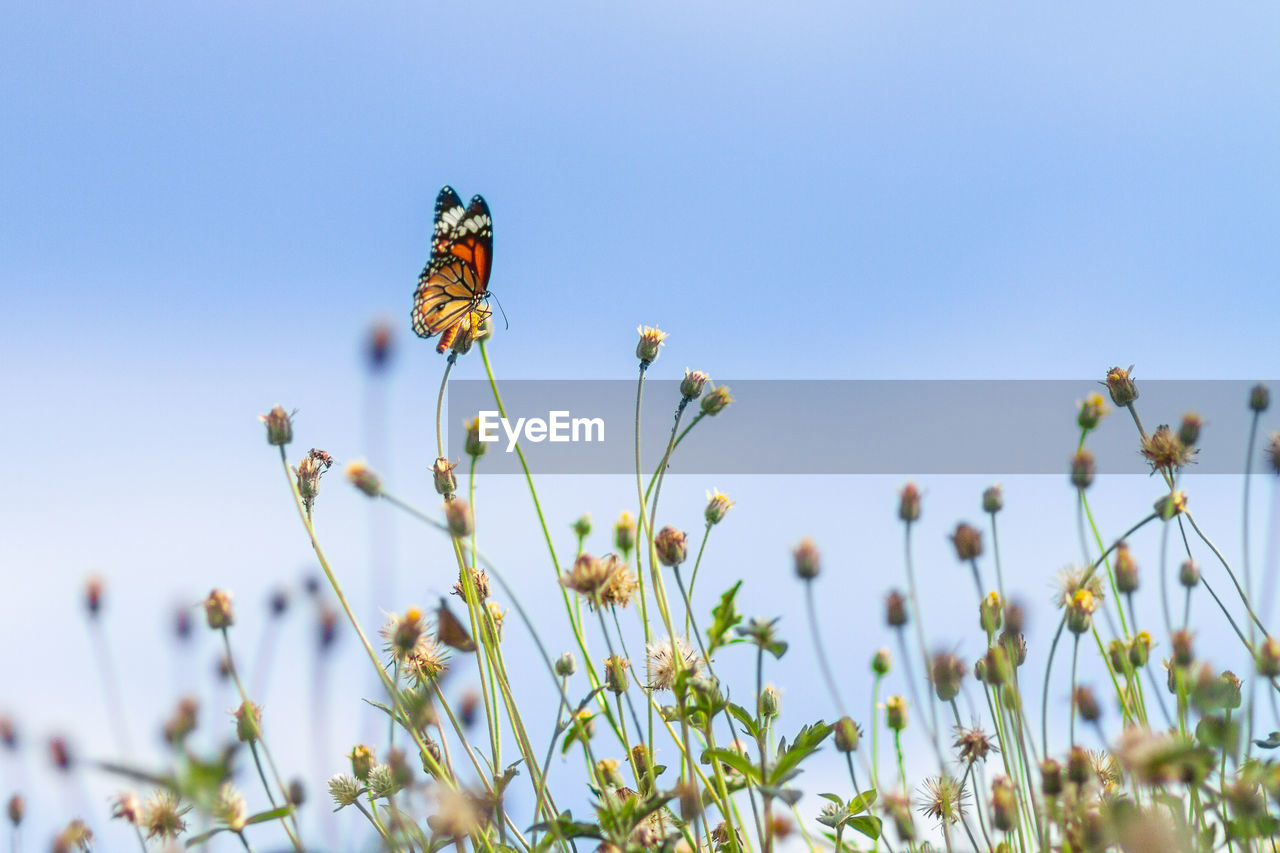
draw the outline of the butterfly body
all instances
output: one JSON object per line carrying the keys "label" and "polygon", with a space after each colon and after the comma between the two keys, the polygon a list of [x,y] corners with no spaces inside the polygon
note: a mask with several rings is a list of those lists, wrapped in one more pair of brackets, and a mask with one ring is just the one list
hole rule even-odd
{"label": "butterfly body", "polygon": [[488,316],[487,300],[492,258],[492,220],[488,206],[482,196],[476,194],[465,208],[457,194],[450,186],[444,186],[438,195],[435,208],[431,255],[419,278],[412,311],[413,331],[422,338],[440,337],[436,350],[442,353],[452,345],[459,332],[467,331]]}

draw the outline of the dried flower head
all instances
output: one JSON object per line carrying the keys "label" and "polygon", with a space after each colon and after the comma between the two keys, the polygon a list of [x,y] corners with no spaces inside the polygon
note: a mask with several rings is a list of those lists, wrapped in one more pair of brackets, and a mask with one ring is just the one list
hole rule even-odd
{"label": "dried flower head", "polygon": [[92,851],[92,844],[93,834],[83,820],[74,819],[55,837],[52,847],[53,853],[69,853],[73,848],[83,851]]}
{"label": "dried flower head", "polygon": [[219,589],[214,589],[209,594],[204,602],[204,607],[208,626],[215,630],[221,630],[230,627],[234,622],[234,618],[230,593]]}
{"label": "dried flower head", "polygon": [[112,798],[112,819],[121,819],[133,825],[138,825],[142,818],[142,805],[137,795],[132,792],[121,792]]}
{"label": "dried flower head", "polygon": [[451,497],[457,490],[457,481],[454,472],[457,463],[450,463],[446,457],[438,457],[432,465],[433,484],[437,492],[447,498]]}
{"label": "dried flower head", "polygon": [[1172,473],[1193,461],[1197,451],[1183,443],[1179,436],[1172,431],[1168,425],[1162,424],[1152,433],[1142,438],[1141,453],[1151,465],[1153,471],[1164,470]]}
{"label": "dried flower head", "polygon": [[[470,569],[469,574],[478,600],[483,601],[489,598],[491,587],[487,572],[483,569]],[[464,600],[468,599],[465,583],[465,576],[460,569],[459,580],[455,582],[451,592]]]}
{"label": "dried flower head", "polygon": [[1108,372],[1104,383],[1109,391],[1113,403],[1118,407],[1128,406],[1138,398],[1138,391],[1131,375],[1133,368],[1132,364],[1127,370],[1117,366],[1111,368]]}
{"label": "dried flower head", "polygon": [[611,555],[601,559],[584,553],[576,559],[570,571],[561,578],[561,584],[593,602],[608,588],[618,567],[617,560]]}
{"label": "dried flower head", "polygon": [[643,325],[637,328],[639,339],[636,349],[636,356],[640,362],[643,369],[650,364],[658,357],[660,349],[668,335],[657,328]]}
{"label": "dried flower head", "polygon": [[220,788],[212,809],[212,814],[215,820],[233,832],[241,832],[247,824],[248,814],[248,808],[244,797],[231,782],[225,782]]}
{"label": "dried flower head", "polygon": [[1103,579],[1097,571],[1090,572],[1089,567],[1071,565],[1062,568],[1057,572],[1056,590],[1053,600],[1054,604],[1060,608],[1069,606],[1076,593],[1083,588],[1088,590],[1096,601],[1101,601],[1104,597]]}
{"label": "dried flower head", "polygon": [[921,492],[914,483],[907,482],[899,492],[899,500],[898,515],[899,519],[909,524],[918,520],[921,515]]}
{"label": "dried flower head", "polygon": [[625,564],[619,564],[613,573],[611,578],[600,597],[601,603],[605,606],[625,608],[629,605],[638,590],[638,579]]}
{"label": "dried flower head", "polygon": [[279,405],[275,405],[267,414],[258,416],[266,427],[268,443],[273,446],[285,446],[293,440],[292,415]]}
{"label": "dried flower head", "polygon": [[918,797],[918,808],[921,813],[943,824],[953,824],[959,821],[965,813],[965,804],[966,791],[962,789],[956,779],[949,775],[938,775],[927,778],[920,789]]}
{"label": "dried flower head", "polygon": [[966,763],[985,762],[990,752],[1000,752],[991,736],[975,724],[971,729],[956,725],[953,743],[961,760]]}
{"label": "dried flower head", "polygon": [[353,776],[346,774],[336,774],[328,780],[328,789],[331,797],[339,809],[353,804],[357,801],[361,790],[359,782]]}
{"label": "dried flower head", "polygon": [[935,692],[941,702],[950,702],[958,693],[967,668],[957,655],[947,652],[934,654],[930,660],[930,679]]}
{"label": "dried flower head", "polygon": [[410,607],[403,615],[392,613],[380,632],[386,643],[385,648],[396,662],[402,664],[417,649],[419,641],[426,631],[425,617],[418,607]]}
{"label": "dried flower head", "polygon": [[892,590],[887,594],[885,603],[886,623],[893,628],[901,628],[907,624],[908,618],[906,600],[902,593],[896,590]]}
{"label": "dried flower head", "polygon": [[714,525],[719,523],[735,503],[716,489],[707,493],[708,502],[704,514],[704,518],[709,525]]}
{"label": "dried flower head", "polygon": [[306,511],[310,513],[317,497],[321,478],[332,466],[333,462],[331,455],[322,450],[312,448],[294,470],[299,495]]}
{"label": "dried flower head", "polygon": [[177,794],[170,791],[157,791],[147,801],[143,808],[141,823],[149,838],[174,839],[187,828],[183,816],[187,810],[182,806]]}
{"label": "dried flower head", "polygon": [[1082,448],[1072,457],[1070,464],[1070,480],[1073,486],[1080,490],[1088,489],[1094,481],[1096,469],[1095,459],[1091,452]]}
{"label": "dried flower head", "polygon": [[378,475],[370,468],[364,460],[355,460],[347,464],[344,473],[349,482],[361,492],[370,497],[379,497],[382,492],[382,484]]}
{"label": "dried flower head", "polygon": [[689,671],[695,675],[701,671],[702,661],[681,636],[652,641],[646,648],[646,672],[648,680],[648,688],[652,690],[668,690],[672,688],[679,671]]}
{"label": "dried flower head", "polygon": [[474,517],[470,506],[467,501],[455,496],[444,503],[444,511],[446,525],[451,535],[456,538],[464,538],[471,535],[474,531]]}
{"label": "dried flower head", "polygon": [[184,696],[178,702],[173,712],[166,721],[163,728],[165,740],[172,745],[179,746],[197,727],[199,703],[193,696]]}
{"label": "dried flower head", "polygon": [[1083,430],[1091,430],[1097,427],[1101,420],[1109,414],[1110,409],[1102,395],[1098,392],[1092,392],[1083,400],[1078,403],[1077,423]]}

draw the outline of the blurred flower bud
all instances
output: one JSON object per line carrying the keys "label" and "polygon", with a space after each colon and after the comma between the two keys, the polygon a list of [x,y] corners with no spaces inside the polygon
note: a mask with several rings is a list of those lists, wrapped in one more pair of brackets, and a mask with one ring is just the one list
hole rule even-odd
{"label": "blurred flower bud", "polygon": [[1077,420],[1078,425],[1086,431],[1094,429],[1109,412],[1109,408],[1101,394],[1093,391],[1079,405]]}
{"label": "blurred flower bud", "polygon": [[1203,426],[1203,420],[1196,412],[1187,412],[1182,419],[1178,431],[1178,437],[1182,444],[1189,448],[1194,447],[1198,442]]}
{"label": "blurred flower bud", "polygon": [[86,608],[91,618],[96,618],[99,614],[101,609],[104,587],[104,582],[99,575],[91,575],[85,582],[85,602]]}
{"label": "blurred flower bud", "polygon": [[576,538],[582,540],[591,534],[592,526],[592,521],[590,513],[585,513],[574,521],[571,528]]}
{"label": "blurred flower bud", "polygon": [[899,501],[898,516],[900,520],[909,523],[919,520],[921,514],[921,494],[918,488],[913,483],[907,482],[899,492]]}
{"label": "blurred flower bud", "polygon": [[625,554],[629,553],[635,545],[636,537],[636,525],[633,517],[629,512],[623,511],[614,525],[614,543],[616,548]]}
{"label": "blurred flower bud", "polygon": [[805,538],[793,549],[794,569],[796,574],[802,579],[807,581],[816,578],[820,570],[820,554],[815,544],[811,539]]}
{"label": "blurred flower bud", "polygon": [[871,664],[871,668],[874,674],[881,677],[887,674],[891,668],[891,654],[887,648],[880,648],[873,656]]}
{"label": "blurred flower bud", "polygon": [[904,730],[907,725],[907,713],[906,700],[900,695],[889,696],[885,706],[886,724],[889,729],[898,732]]}
{"label": "blurred flower bud", "polygon": [[261,738],[261,707],[247,701],[241,704],[234,712],[236,733],[237,739],[242,742],[251,743]]}
{"label": "blurred flower bud", "polygon": [[1185,491],[1179,490],[1170,493],[1164,494],[1154,502],[1154,510],[1161,519],[1167,521],[1182,513],[1186,510],[1188,501]]}
{"label": "blurred flower bud", "polygon": [[1002,488],[998,483],[985,489],[982,496],[982,503],[983,511],[989,514],[994,514],[999,512],[1003,507],[1003,501]]}
{"label": "blurred flower bud", "polygon": [[292,442],[293,432],[290,413],[286,412],[282,406],[276,405],[267,414],[258,416],[266,427],[268,444],[272,446],[283,446]]}
{"label": "blurred flower bud", "polygon": [[216,630],[222,630],[231,626],[234,621],[230,594],[223,590],[215,589],[210,592],[204,603],[207,623],[210,628]]}
{"label": "blurred flower bud", "polygon": [[1127,406],[1138,398],[1138,390],[1131,376],[1132,366],[1127,370],[1121,368],[1117,366],[1110,369],[1107,374],[1105,384],[1108,389],[1113,403],[1119,407]]}
{"label": "blurred flower bud", "polygon": [[555,673],[562,678],[572,676],[576,671],[576,662],[574,656],[569,652],[565,652],[555,662]]}
{"label": "blurred flower bud", "polygon": [[994,634],[1000,630],[1002,622],[1002,610],[1000,597],[997,592],[992,591],[980,602],[980,626],[987,634]]}
{"label": "blurred flower bud", "polygon": [[1068,629],[1077,635],[1087,632],[1091,626],[1091,616],[1097,605],[1095,598],[1089,589],[1080,588],[1074,593],[1067,607],[1066,622]]}
{"label": "blurred flower bud", "polygon": [[898,628],[906,625],[908,620],[906,601],[903,595],[895,589],[889,593],[885,601],[886,622],[889,627]]}
{"label": "blurred flower bud", "polygon": [[1056,759],[1048,758],[1040,763],[1041,783],[1041,791],[1047,797],[1055,797],[1063,791],[1062,766]]}
{"label": "blurred flower bud", "polygon": [[480,434],[480,423],[478,418],[473,418],[465,424],[466,435],[464,446],[465,453],[475,460],[484,455],[488,447],[488,442],[481,441]]}
{"label": "blurred flower bud", "polygon": [[615,695],[619,695],[626,691],[628,684],[628,678],[627,673],[628,661],[620,656],[614,655],[604,659],[604,687]]}
{"label": "blurred flower bud", "polygon": [[1178,666],[1186,667],[1191,665],[1195,659],[1192,632],[1181,629],[1173,632],[1171,636],[1171,646],[1173,653],[1173,662]]}
{"label": "blurred flower bud", "polygon": [[951,701],[958,694],[963,678],[967,671],[965,665],[956,655],[949,653],[940,653],[934,655],[930,663],[931,680],[936,696],[944,703]]}
{"label": "blurred flower bud", "polygon": [[772,718],[778,716],[780,709],[780,694],[778,688],[773,685],[766,685],[760,694],[759,707],[760,716],[766,718]]}
{"label": "blurred flower bud", "polygon": [[1131,594],[1138,589],[1139,583],[1138,566],[1126,542],[1120,542],[1115,550],[1113,571],[1117,590],[1122,594]]}
{"label": "blurred flower bud", "polygon": [[992,783],[992,793],[991,806],[992,822],[995,828],[1006,833],[1014,831],[1018,827],[1019,809],[1017,794],[1013,783],[1007,778],[1003,776],[997,776]]}
{"label": "blurred flower bud", "polygon": [[444,512],[447,525],[452,536],[456,538],[464,538],[470,535],[474,530],[474,520],[470,506],[465,500],[456,497],[444,503]]}
{"label": "blurred flower bud", "polygon": [[392,336],[392,331],[389,325],[385,323],[376,323],[370,331],[367,341],[367,352],[368,364],[373,372],[378,372],[384,369],[388,363],[391,352]]}
{"label": "blurred flower bud", "polygon": [[344,473],[350,483],[357,489],[368,497],[379,497],[382,492],[382,485],[379,476],[361,459],[348,463]]}
{"label": "blurred flower bud", "polygon": [[1268,637],[1258,644],[1257,649],[1256,663],[1258,673],[1267,678],[1273,678],[1280,677],[1280,640],[1274,637]]}
{"label": "blurred flower bud", "polygon": [[1189,589],[1194,587],[1199,583],[1200,577],[1200,569],[1198,564],[1195,560],[1188,559],[1181,564],[1179,571],[1179,581],[1181,585]]}
{"label": "blurred flower bud", "polygon": [[1072,457],[1070,469],[1070,481],[1077,489],[1084,490],[1091,486],[1095,477],[1095,462],[1093,454],[1089,451],[1082,448]]}
{"label": "blurred flower bud", "polygon": [[13,794],[8,802],[7,811],[8,817],[13,827],[18,827],[22,822],[25,812],[25,804],[23,798],[17,794]]}
{"label": "blurred flower bud", "polygon": [[349,756],[354,777],[361,781],[367,781],[375,763],[375,758],[372,749],[364,745],[356,745]]}
{"label": "blurred flower bud", "polygon": [[1152,644],[1152,638],[1148,632],[1142,631],[1131,640],[1128,650],[1129,663],[1136,669],[1145,666],[1149,658],[1150,649]]}
{"label": "blurred flower bud", "polygon": [[959,523],[956,528],[951,538],[958,560],[966,562],[976,559],[982,552],[982,541],[980,531],[967,523]]}
{"label": "blurred flower bud", "polygon": [[1082,685],[1075,688],[1073,692],[1073,702],[1081,718],[1088,722],[1095,722],[1099,719],[1101,712],[1096,696],[1090,687]]}
{"label": "blurred flower bud", "polygon": [[1079,786],[1087,784],[1094,776],[1093,765],[1088,750],[1080,746],[1071,747],[1067,760],[1067,776],[1069,780]]}
{"label": "blurred flower bud", "polygon": [[654,545],[660,562],[665,566],[672,567],[681,565],[685,561],[687,554],[686,534],[671,526],[666,526],[656,533],[654,540]]}
{"label": "blurred flower bud", "polygon": [[457,481],[454,472],[457,463],[451,464],[445,457],[439,457],[433,465],[432,470],[433,483],[437,492],[447,498],[456,493],[457,487]]}
{"label": "blurred flower bud", "polygon": [[1249,398],[1249,406],[1250,410],[1256,413],[1260,413],[1264,412],[1268,409],[1270,401],[1270,395],[1268,387],[1264,384],[1258,383],[1251,388]]}

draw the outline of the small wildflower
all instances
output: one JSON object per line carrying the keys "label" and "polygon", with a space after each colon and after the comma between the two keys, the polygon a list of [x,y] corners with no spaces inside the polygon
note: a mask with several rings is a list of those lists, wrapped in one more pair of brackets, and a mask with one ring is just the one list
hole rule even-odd
{"label": "small wildflower", "polygon": [[378,799],[384,799],[394,795],[399,789],[395,781],[392,769],[386,764],[378,764],[371,769],[367,782],[371,797]]}
{"label": "small wildflower", "polygon": [[1162,470],[1172,472],[1183,467],[1194,460],[1196,449],[1186,446],[1177,435],[1173,433],[1169,426],[1162,424],[1152,433],[1143,437],[1141,444],[1141,453],[1151,465],[1153,471]]}
{"label": "small wildflower", "polygon": [[954,824],[963,817],[965,810],[965,791],[951,775],[940,775],[927,778],[923,784],[920,794],[919,810],[923,814],[941,823]]}
{"label": "small wildflower", "polygon": [[588,554],[582,554],[575,561],[570,571],[561,578],[561,584],[594,602],[608,587],[618,567],[617,560],[610,555],[602,559]]}
{"label": "small wildflower", "polygon": [[1177,435],[1182,444],[1189,448],[1195,447],[1198,442],[1203,426],[1203,419],[1196,412],[1187,412],[1182,418]]}
{"label": "small wildflower", "polygon": [[1122,594],[1130,594],[1136,591],[1139,585],[1139,578],[1137,562],[1133,557],[1127,542],[1120,542],[1115,549],[1113,569],[1117,591]]}
{"label": "small wildflower", "polygon": [[907,713],[906,700],[900,695],[889,696],[885,706],[886,718],[886,724],[891,730],[901,731],[907,727]]}
{"label": "small wildflower", "polygon": [[1131,376],[1133,365],[1126,370],[1119,367],[1113,367],[1108,371],[1105,382],[1113,403],[1118,407],[1125,407],[1135,401],[1139,395],[1135,384]]}
{"label": "small wildflower", "polygon": [[580,541],[589,536],[592,530],[592,519],[590,513],[585,513],[572,523],[571,528],[576,538]]}
{"label": "small wildflower", "polygon": [[965,665],[956,655],[949,653],[934,654],[930,662],[930,679],[935,692],[941,702],[950,702],[958,694],[963,678],[967,671]]}
{"label": "small wildflower", "polygon": [[121,819],[132,825],[138,825],[142,817],[142,805],[137,795],[132,792],[121,792],[112,799],[112,819]]}
{"label": "small wildflower", "polygon": [[689,671],[695,675],[700,672],[702,663],[700,658],[683,638],[678,637],[652,641],[646,648],[646,671],[649,690],[669,690],[674,686],[676,675],[681,671]]}
{"label": "small wildflower", "polygon": [[719,523],[735,503],[714,488],[712,491],[707,493],[708,502],[704,514],[704,518],[709,525],[714,525]]}
{"label": "small wildflower", "polygon": [[899,500],[898,515],[899,519],[909,524],[918,520],[921,515],[921,493],[914,483],[908,482],[902,488],[899,493]]}
{"label": "small wildflower", "polygon": [[659,560],[664,566],[673,567],[681,565],[687,557],[687,537],[685,533],[671,526],[664,526],[657,534],[654,539],[654,545]]}
{"label": "small wildflower", "polygon": [[52,848],[53,853],[69,853],[73,847],[83,851],[91,851],[93,834],[83,820],[74,819],[55,837]]}
{"label": "small wildflower", "polygon": [[251,743],[261,738],[261,707],[245,700],[234,712],[236,732],[238,741]]}
{"label": "small wildflower", "polygon": [[1151,635],[1145,631],[1141,631],[1132,640],[1128,649],[1128,657],[1131,665],[1136,668],[1144,667],[1148,661],[1152,640]]}
{"label": "small wildflower", "polygon": [[292,415],[279,405],[275,405],[267,414],[258,416],[266,427],[268,444],[272,446],[284,446],[292,442],[293,432],[291,419]]}
{"label": "small wildflower", "polygon": [[433,463],[432,470],[433,483],[437,492],[448,499],[457,491],[457,481],[454,472],[457,463],[450,463],[446,457],[440,457]]}
{"label": "small wildflower", "polygon": [[996,829],[1007,833],[1017,829],[1019,816],[1017,795],[1014,784],[1006,777],[998,775],[993,781],[991,806],[992,822]]}
{"label": "small wildflower", "polygon": [[382,485],[379,476],[362,460],[356,460],[349,463],[346,467],[344,473],[349,482],[362,493],[369,497],[379,497],[382,492]]}
{"label": "small wildflower", "polygon": [[658,357],[660,349],[668,335],[655,327],[641,326],[637,330],[640,337],[636,350],[636,356],[644,369]]}
{"label": "small wildflower", "polygon": [[816,578],[820,571],[820,555],[816,545],[811,539],[805,538],[793,550],[792,554],[794,563],[794,569],[797,576],[806,581]]}
{"label": "small wildflower", "polygon": [[951,538],[958,560],[967,562],[975,559],[982,554],[982,541],[980,531],[967,523],[959,523]]}
{"label": "small wildflower", "polygon": [[1082,589],[1087,589],[1095,600],[1100,601],[1104,598],[1103,580],[1097,571],[1090,572],[1088,567],[1078,566],[1066,566],[1057,573],[1057,591],[1053,602],[1060,608],[1069,606],[1077,592]]}
{"label": "small wildflower", "polygon": [[857,750],[862,732],[859,726],[848,715],[838,719],[834,726],[834,741],[838,752],[845,753],[851,753]]}
{"label": "small wildflower", "polygon": [[617,566],[613,573],[609,582],[600,596],[600,601],[604,606],[626,608],[638,591],[638,580],[625,564]]}
{"label": "small wildflower", "polygon": [[[468,569],[471,579],[471,584],[479,601],[488,600],[491,590],[491,585],[487,573],[484,569]],[[465,583],[465,577],[460,569],[459,578],[452,588],[451,593],[466,601],[467,593]]]}
{"label": "small wildflower", "polygon": [[1003,507],[1003,499],[1002,488],[998,483],[985,489],[982,496],[982,503],[983,511],[989,514],[994,514],[999,512]]}
{"label": "small wildflower", "polygon": [[570,652],[565,652],[555,662],[555,673],[562,678],[572,676],[576,671],[576,662],[573,656]]}
{"label": "small wildflower", "polygon": [[331,468],[333,461],[331,455],[324,451],[313,448],[308,453],[294,470],[299,495],[307,512],[311,511],[318,493],[321,477]]}
{"label": "small wildflower", "polygon": [[1154,503],[1154,510],[1161,519],[1167,521],[1185,512],[1188,501],[1185,491],[1177,490],[1173,492],[1161,495]]}
{"label": "small wildflower", "polygon": [[987,634],[993,634],[1000,630],[1002,622],[1002,604],[998,593],[992,590],[980,603],[980,626]]}
{"label": "small wildflower", "polygon": [[616,548],[624,554],[628,554],[635,545],[636,537],[636,525],[633,517],[629,512],[623,511],[614,525],[614,543]]}
{"label": "small wildflower", "polygon": [[1102,419],[1109,415],[1110,409],[1102,395],[1098,392],[1092,392],[1082,401],[1078,403],[1077,423],[1083,430],[1090,430],[1095,429]]}
{"label": "small wildflower", "polygon": [[770,718],[777,717],[780,712],[780,692],[778,688],[772,684],[768,684],[762,689],[759,699],[759,713],[762,718]]}
{"label": "small wildflower", "polygon": [[1047,797],[1055,797],[1063,791],[1062,766],[1056,759],[1048,758],[1040,763],[1041,785],[1041,792]]}
{"label": "small wildflower", "polygon": [[248,814],[248,808],[244,797],[231,782],[226,782],[220,787],[217,799],[213,806],[212,812],[214,819],[225,826],[229,830],[237,833],[243,830],[247,824]]}
{"label": "small wildflower", "polygon": [[953,744],[957,750],[960,758],[963,762],[971,764],[985,761],[990,753],[999,751],[991,736],[975,725],[972,729],[956,726]]}
{"label": "small wildflower", "polygon": [[143,807],[142,826],[147,832],[147,838],[174,839],[186,829],[186,824],[182,817],[185,811],[181,806],[178,796],[171,791],[158,791],[151,796]]}
{"label": "small wildflower", "polygon": [[1073,595],[1067,607],[1066,623],[1069,630],[1077,635],[1087,632],[1091,625],[1091,617],[1097,606],[1097,601],[1089,589],[1078,589]]}
{"label": "small wildflower", "polygon": [[456,538],[464,538],[471,535],[475,528],[474,523],[474,517],[470,506],[464,499],[456,498],[445,502],[444,511],[447,526],[451,535]]}
{"label": "small wildflower", "polygon": [[886,622],[891,628],[899,628],[905,626],[908,621],[906,599],[899,591],[893,590],[887,595],[885,604]]}
{"label": "small wildflower", "polygon": [[618,696],[627,690],[628,683],[627,673],[629,664],[627,659],[617,655],[613,655],[604,659],[604,685],[607,690]]}
{"label": "small wildflower", "polygon": [[715,416],[733,402],[728,386],[721,385],[704,394],[701,400],[700,407],[702,414],[710,416]]}
{"label": "small wildflower", "polygon": [[1269,637],[1258,644],[1256,660],[1257,670],[1259,674],[1267,678],[1273,678],[1280,677],[1280,640],[1274,637]]}
{"label": "small wildflower", "polygon": [[1086,449],[1082,448],[1072,457],[1070,467],[1070,480],[1073,486],[1080,490],[1088,489],[1094,481],[1096,468],[1093,454]]}
{"label": "small wildflower", "polygon": [[1270,393],[1268,388],[1265,384],[1259,383],[1250,388],[1249,405],[1250,410],[1256,413],[1260,413],[1264,412],[1269,408],[1270,398]]}
{"label": "small wildflower", "polygon": [[877,676],[882,677],[890,672],[892,659],[890,651],[886,648],[881,648],[874,653],[871,664],[872,672]]}
{"label": "small wildflower", "polygon": [[416,607],[410,607],[403,616],[392,612],[380,633],[386,641],[386,649],[395,661],[402,664],[413,653],[417,650],[419,642],[425,631],[424,617],[422,611]]}
{"label": "small wildflower", "polygon": [[683,400],[690,401],[700,396],[709,378],[705,372],[686,368],[684,377],[680,384],[680,393]]}
{"label": "small wildflower", "polygon": [[488,447],[488,442],[482,441],[480,435],[480,423],[478,418],[473,418],[465,423],[466,436],[464,447],[465,453],[475,460],[484,455]]}
{"label": "small wildflower", "polygon": [[231,626],[234,622],[234,618],[230,593],[223,590],[215,589],[209,593],[204,603],[207,625],[214,630],[222,630]]}

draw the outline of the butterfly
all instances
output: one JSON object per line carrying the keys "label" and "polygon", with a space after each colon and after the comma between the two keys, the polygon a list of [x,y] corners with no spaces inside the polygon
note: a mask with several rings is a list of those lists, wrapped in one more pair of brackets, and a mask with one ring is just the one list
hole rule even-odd
{"label": "butterfly", "polygon": [[477,647],[475,642],[459,618],[450,611],[445,600],[441,597],[436,616],[437,639],[442,643],[458,651],[467,652],[475,651]]}
{"label": "butterfly", "polygon": [[440,337],[436,350],[442,354],[451,346],[460,331],[469,331],[490,314],[487,304],[492,255],[492,220],[488,206],[482,196],[474,195],[466,208],[452,187],[444,186],[436,199],[431,255],[418,280],[411,317],[414,331],[421,338]]}

